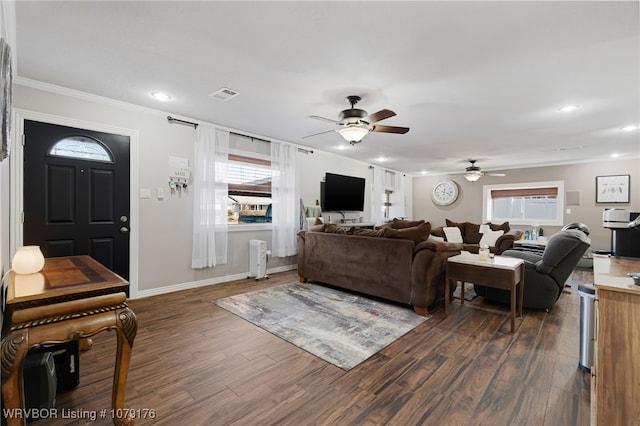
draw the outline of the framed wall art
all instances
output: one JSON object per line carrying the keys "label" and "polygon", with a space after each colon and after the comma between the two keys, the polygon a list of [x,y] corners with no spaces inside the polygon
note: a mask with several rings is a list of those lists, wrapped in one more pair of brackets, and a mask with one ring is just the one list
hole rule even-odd
{"label": "framed wall art", "polygon": [[630,175],[613,175],[609,176],[596,176],[596,203],[629,203],[630,195]]}

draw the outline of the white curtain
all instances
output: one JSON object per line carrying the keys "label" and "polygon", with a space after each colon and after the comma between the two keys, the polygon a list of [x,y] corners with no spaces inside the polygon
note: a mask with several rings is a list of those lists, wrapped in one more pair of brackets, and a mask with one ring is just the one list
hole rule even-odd
{"label": "white curtain", "polygon": [[220,130],[210,125],[200,124],[197,129],[197,138],[195,146],[195,155],[193,179],[193,197],[194,201],[193,218],[193,235],[192,268],[204,268],[227,263],[227,223],[228,209],[227,205],[228,193],[227,166],[228,168],[229,132]]}
{"label": "white curtain", "polygon": [[385,220],[383,206],[383,198],[385,193],[384,186],[385,170],[377,166],[373,166],[373,183],[371,189],[371,221],[379,225],[383,224]]}
{"label": "white curtain", "polygon": [[297,148],[288,144],[277,142],[271,142],[272,193],[272,256],[277,257],[285,257],[297,254],[297,245],[296,234],[299,229],[300,207],[299,198],[297,158]]}
{"label": "white curtain", "polygon": [[395,188],[391,196],[391,204],[390,208],[389,219],[403,217],[407,217],[406,210],[405,182],[405,178],[402,173],[395,172],[396,178],[395,180],[396,184]]}

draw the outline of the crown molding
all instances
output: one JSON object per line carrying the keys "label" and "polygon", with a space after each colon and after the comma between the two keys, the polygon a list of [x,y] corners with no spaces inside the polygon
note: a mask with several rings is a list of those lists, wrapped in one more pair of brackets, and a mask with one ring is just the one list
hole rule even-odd
{"label": "crown molding", "polygon": [[278,142],[288,144],[298,148],[318,151],[317,149],[299,144],[241,130],[214,123],[204,121],[174,113],[138,105],[94,94],[23,77],[18,76],[13,79],[13,84],[70,97],[136,112],[138,112],[166,117],[170,115],[177,119],[189,121],[199,124],[206,124],[211,125],[219,129],[240,134],[245,136],[257,138],[273,142]]}

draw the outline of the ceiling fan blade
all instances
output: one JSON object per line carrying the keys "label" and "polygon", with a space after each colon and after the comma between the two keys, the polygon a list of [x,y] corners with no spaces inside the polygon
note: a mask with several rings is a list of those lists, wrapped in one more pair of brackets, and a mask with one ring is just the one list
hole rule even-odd
{"label": "ceiling fan blade", "polygon": [[329,119],[324,117],[313,115],[307,117],[319,120],[329,122],[333,124],[337,124],[337,121],[335,120]]}
{"label": "ceiling fan blade", "polygon": [[410,129],[407,127],[388,126],[382,125],[375,125],[374,127],[373,125],[371,131],[376,132],[394,133],[399,134],[403,134],[407,133]]}
{"label": "ceiling fan blade", "polygon": [[387,109],[384,109],[369,115],[362,120],[368,123],[372,124],[385,119],[392,117],[396,115],[396,113],[392,111]]}
{"label": "ceiling fan blade", "polygon": [[329,131],[325,131],[317,133],[304,136],[301,138],[307,138],[323,134],[337,131],[335,130],[327,130]]}

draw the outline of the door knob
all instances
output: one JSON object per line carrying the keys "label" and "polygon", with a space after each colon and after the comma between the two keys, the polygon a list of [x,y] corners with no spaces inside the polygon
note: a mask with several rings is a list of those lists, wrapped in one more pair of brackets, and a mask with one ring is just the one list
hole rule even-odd
{"label": "door knob", "polygon": [[120,218],[120,220],[122,223],[126,223],[128,221],[128,217],[124,215],[123,214]]}
{"label": "door knob", "polygon": [[124,226],[120,228],[120,232],[123,233],[128,233],[129,231],[130,230],[126,227]]}

